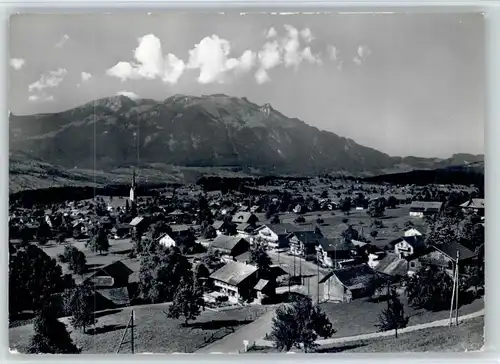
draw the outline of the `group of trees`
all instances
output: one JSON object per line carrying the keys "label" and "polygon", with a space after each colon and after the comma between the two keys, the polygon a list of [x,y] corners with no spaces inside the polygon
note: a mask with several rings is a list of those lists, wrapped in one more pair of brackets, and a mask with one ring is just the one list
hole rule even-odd
{"label": "group of trees", "polygon": [[84,253],[73,246],[66,246],[63,253],[58,257],[60,262],[68,264],[68,268],[75,274],[81,275],[87,272],[87,264],[86,257]]}

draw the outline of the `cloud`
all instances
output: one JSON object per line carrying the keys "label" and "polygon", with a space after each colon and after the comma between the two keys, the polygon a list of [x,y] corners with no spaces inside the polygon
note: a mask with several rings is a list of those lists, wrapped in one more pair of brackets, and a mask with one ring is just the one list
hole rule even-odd
{"label": "cloud", "polygon": [[56,48],[62,48],[66,43],[69,39],[70,38],[69,35],[65,34],[66,35],[63,35],[59,42],[58,41],[55,45]]}
{"label": "cloud", "polygon": [[309,28],[305,28],[301,30],[300,34],[302,38],[303,38],[306,43],[311,43],[314,38],[310,29]]}
{"label": "cloud", "polygon": [[[287,67],[295,67],[296,70],[302,62],[305,61],[315,64],[321,65],[322,61],[319,54],[314,54],[309,46],[301,49],[300,44],[300,36],[307,42],[311,42],[314,38],[309,28],[306,28],[299,32],[297,29],[287,23],[284,27],[286,32],[285,36],[277,40],[266,42],[257,55],[259,67],[255,75],[257,83],[260,84],[270,81],[268,71],[283,63]],[[273,28],[268,31],[269,34]]]}
{"label": "cloud", "polygon": [[40,94],[42,95],[30,95],[28,99],[31,102],[46,102],[55,100],[53,95]]}
{"label": "cloud", "polygon": [[267,32],[266,34],[266,38],[272,38],[277,36],[277,32],[275,28],[271,27]]}
{"label": "cloud", "polygon": [[10,65],[16,70],[20,70],[25,64],[25,60],[21,58],[12,58],[10,61]]}
{"label": "cloud", "polygon": [[29,92],[41,91],[47,88],[53,88],[58,86],[64,79],[67,73],[67,70],[63,68],[58,68],[60,69],[50,71],[46,73],[42,74],[39,80],[29,85],[28,88]]}
{"label": "cloud", "polygon": [[338,55],[339,53],[337,47],[334,46],[334,45],[331,45],[327,46],[327,52],[328,56],[331,60],[335,61],[338,59]]}
{"label": "cloud", "polygon": [[120,91],[115,95],[120,96],[124,96],[129,97],[129,98],[134,100],[139,98],[139,96],[133,92],[127,91]]}
{"label": "cloud", "polygon": [[301,57],[305,60],[313,64],[315,63],[321,65],[322,63],[322,61],[319,55],[314,55],[311,50],[310,47],[305,47],[307,48],[304,48],[301,54]]}
{"label": "cloud", "polygon": [[366,59],[370,54],[371,56],[371,51],[369,47],[365,45],[359,45],[357,49],[357,55],[353,58],[353,62],[357,65],[361,65]]}
{"label": "cloud", "polygon": [[239,58],[228,58],[231,48],[230,42],[215,35],[209,37],[205,37],[189,51],[189,59],[187,63],[187,68],[192,69],[199,69],[200,73],[198,77],[198,82],[204,84],[216,82],[220,83],[224,82],[224,75],[229,71],[233,70],[243,72],[249,71],[253,66],[255,62],[255,54],[249,50],[245,51]]}
{"label": "cloud", "polygon": [[260,68],[260,70],[259,68],[255,74],[255,77],[258,84],[262,84],[271,80],[266,70],[262,68]]}
{"label": "cloud", "polygon": [[88,82],[91,78],[93,76],[89,73],[85,72],[81,72],[81,78],[82,82]]}
{"label": "cloud", "polygon": [[300,45],[299,38],[299,31],[295,28],[287,24],[286,23],[285,28],[287,32],[287,36],[282,40],[282,45],[284,53],[284,62],[286,67],[290,67],[293,66],[297,67],[300,63],[302,59],[299,52]]}
{"label": "cloud", "polygon": [[186,68],[184,62],[171,53],[163,57],[162,47],[159,38],[152,34],[149,34],[139,38],[139,45],[134,52],[135,63],[121,61],[111,68],[106,71],[107,75],[119,78],[122,82],[128,79],[154,79],[158,78],[167,83],[176,84]]}

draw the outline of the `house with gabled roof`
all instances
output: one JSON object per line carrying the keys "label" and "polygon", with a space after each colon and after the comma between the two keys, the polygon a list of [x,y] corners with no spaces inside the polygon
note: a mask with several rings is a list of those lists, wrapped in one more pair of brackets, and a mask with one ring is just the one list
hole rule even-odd
{"label": "house with gabled roof", "polygon": [[294,232],[298,230],[295,225],[283,223],[277,224],[267,224],[259,226],[255,230],[255,238],[259,241],[264,242],[271,248],[276,249],[285,248],[289,246],[289,242],[288,237]]}
{"label": "house with gabled roof", "polygon": [[424,250],[426,246],[424,237],[421,235],[415,235],[411,236],[404,236],[397,239],[389,243],[389,245],[394,247],[394,252],[401,258],[410,256],[418,254]]}
{"label": "house with gabled roof", "polygon": [[222,267],[210,275],[210,279],[212,280],[217,291],[227,296],[229,301],[233,303],[238,303],[241,297],[249,299],[255,297],[255,287],[259,281],[258,278],[258,267],[234,261],[229,261]]}
{"label": "house with gabled roof", "polygon": [[409,216],[416,217],[421,217],[435,215],[441,211],[443,204],[442,202],[432,201],[413,201],[410,206],[409,212]]}
{"label": "house with gabled roof", "polygon": [[219,251],[228,258],[232,259],[239,255],[244,253],[249,250],[250,244],[247,240],[241,237],[237,236],[219,235],[211,242],[210,246],[211,248]]}
{"label": "house with gabled roof", "polygon": [[318,258],[320,262],[324,265],[328,267],[333,267],[344,261],[349,260],[356,256],[357,252],[356,247],[352,242],[346,239],[328,239],[323,237],[323,238],[318,239],[318,244],[316,248],[318,254]]}
{"label": "house with gabled roof", "polygon": [[472,211],[476,213],[481,216],[484,216],[485,206],[485,200],[482,198],[472,198],[467,201],[461,204],[460,207],[465,211]]}
{"label": "house with gabled roof", "polygon": [[334,270],[327,274],[320,280],[320,284],[322,287],[322,300],[328,302],[349,302],[354,299],[371,296],[374,290],[374,282],[376,275],[375,271],[366,264],[358,265]]}

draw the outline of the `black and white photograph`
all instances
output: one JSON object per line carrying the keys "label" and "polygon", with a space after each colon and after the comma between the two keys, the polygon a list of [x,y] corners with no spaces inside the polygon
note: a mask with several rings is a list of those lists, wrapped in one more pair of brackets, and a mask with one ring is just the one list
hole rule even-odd
{"label": "black and white photograph", "polygon": [[9,201],[8,334],[11,354],[215,354],[320,353],[324,354],[483,351],[484,339],[485,144],[486,92],[485,22],[482,13],[376,13],[334,12],[302,13],[178,12],[166,10],[53,14],[20,13],[10,16],[8,34]]}

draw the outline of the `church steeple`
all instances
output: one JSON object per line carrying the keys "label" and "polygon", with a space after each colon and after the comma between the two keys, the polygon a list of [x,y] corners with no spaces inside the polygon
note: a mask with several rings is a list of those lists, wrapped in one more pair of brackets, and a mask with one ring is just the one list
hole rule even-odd
{"label": "church steeple", "polygon": [[129,195],[131,203],[135,202],[135,198],[136,182],[136,178],[135,169],[133,169],[132,184],[131,183],[130,196]]}

